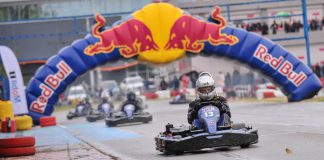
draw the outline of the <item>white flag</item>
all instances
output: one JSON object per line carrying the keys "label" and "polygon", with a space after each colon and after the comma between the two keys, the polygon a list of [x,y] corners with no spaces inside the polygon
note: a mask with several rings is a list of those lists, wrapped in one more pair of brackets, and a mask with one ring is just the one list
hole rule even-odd
{"label": "white flag", "polygon": [[23,114],[27,114],[28,113],[28,109],[26,101],[26,97],[25,93],[23,80],[19,64],[15,55],[10,48],[4,46],[0,46],[0,54],[2,62],[3,67],[4,67],[8,80],[9,84],[10,100],[12,102],[13,110],[15,115]]}

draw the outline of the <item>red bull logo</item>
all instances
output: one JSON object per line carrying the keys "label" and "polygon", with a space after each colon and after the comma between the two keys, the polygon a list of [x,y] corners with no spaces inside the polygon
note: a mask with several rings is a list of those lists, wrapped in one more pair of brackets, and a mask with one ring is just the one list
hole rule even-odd
{"label": "red bull logo", "polygon": [[212,13],[211,17],[215,20],[219,22],[219,24],[210,23],[199,20],[189,15],[185,15],[178,19],[173,26],[170,33],[170,38],[168,43],[166,44],[165,49],[171,49],[175,48],[184,49],[191,52],[198,53],[204,48],[204,42],[208,41],[211,44],[215,46],[222,44],[233,45],[238,42],[238,38],[232,35],[226,35],[221,33],[221,30],[226,26],[226,22],[224,18],[220,16],[220,8],[216,7]]}
{"label": "red bull logo", "polygon": [[99,39],[99,42],[89,46],[84,50],[84,53],[91,56],[96,54],[105,53],[111,53],[114,49],[119,48],[120,54],[127,58],[131,57],[135,55],[139,55],[139,60],[143,60],[155,63],[164,63],[172,61],[185,55],[186,51],[197,53],[201,52],[204,47],[204,43],[207,42],[214,46],[221,45],[233,45],[238,42],[238,38],[232,35],[227,35],[220,32],[226,27],[226,22],[224,18],[220,16],[220,8],[216,7],[211,15],[212,18],[220,23],[212,23],[197,19],[189,15],[185,15],[182,10],[166,3],[152,3],[133,13],[131,18],[111,29],[106,30],[99,32],[100,28],[104,27],[106,21],[102,16],[98,15],[95,16],[97,23],[93,26],[92,31],[93,36]]}
{"label": "red bull logo", "polygon": [[[84,53],[91,56],[95,54],[104,53],[109,53],[113,51],[116,47],[120,48],[120,52],[124,57],[128,58],[138,54],[138,53],[143,52],[149,50],[158,50],[158,46],[154,43],[153,37],[150,30],[145,24],[138,20],[134,19],[127,20],[127,21],[112,29],[106,30],[102,32],[99,32],[99,29],[103,27],[106,21],[102,16],[98,14],[95,18],[97,22],[93,28],[92,33],[95,37],[100,39],[100,41],[86,48]],[[117,35],[119,34],[125,34],[123,35]]]}

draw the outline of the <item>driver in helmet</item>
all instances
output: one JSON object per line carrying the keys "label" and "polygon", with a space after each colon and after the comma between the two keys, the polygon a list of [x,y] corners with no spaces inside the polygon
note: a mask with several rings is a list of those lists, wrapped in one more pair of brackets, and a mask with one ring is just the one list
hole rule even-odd
{"label": "driver in helmet", "polygon": [[202,104],[212,104],[216,106],[220,109],[221,114],[223,114],[224,120],[224,125],[225,127],[229,127],[231,126],[231,122],[230,117],[231,119],[231,114],[230,109],[225,98],[222,97],[217,95],[215,88],[215,83],[213,78],[210,73],[206,72],[202,72],[199,76],[196,82],[196,90],[198,95],[196,99],[189,104],[188,115],[187,114],[188,122],[190,125],[191,123],[193,129],[197,127],[194,125],[194,121],[197,117],[198,115],[198,111],[202,106],[203,108]]}
{"label": "driver in helmet", "polygon": [[127,98],[125,102],[123,102],[121,106],[122,106],[121,108],[122,112],[124,110],[124,106],[127,104],[133,104],[135,107],[135,112],[141,112],[143,109],[143,103],[141,99],[137,98],[135,93],[133,91],[129,91],[126,96],[126,98]]}
{"label": "driver in helmet", "polygon": [[81,113],[86,109],[92,109],[90,101],[88,97],[85,98],[80,101],[79,102],[76,107],[75,111],[77,112],[75,113]]}

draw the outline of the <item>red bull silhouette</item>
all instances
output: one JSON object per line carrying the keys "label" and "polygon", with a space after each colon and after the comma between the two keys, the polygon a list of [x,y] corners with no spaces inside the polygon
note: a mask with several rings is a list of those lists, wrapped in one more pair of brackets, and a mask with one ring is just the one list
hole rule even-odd
{"label": "red bull silhouette", "polygon": [[185,49],[190,52],[199,53],[204,47],[204,42],[208,41],[211,44],[215,46],[222,44],[233,45],[238,42],[238,38],[232,35],[221,34],[221,30],[226,26],[226,22],[224,18],[220,16],[220,8],[216,6],[211,15],[212,19],[219,22],[219,24],[211,23],[200,20],[190,16],[191,15],[183,15],[176,21],[172,27],[170,34],[169,40],[165,47],[166,50],[173,49]]}
{"label": "red bull silhouette", "polygon": [[[105,18],[98,14],[95,17],[97,23],[93,26],[92,31],[93,36],[100,39],[100,41],[94,44],[87,47],[84,51],[84,53],[91,56],[96,54],[103,53],[109,53],[113,51],[116,47],[120,49],[120,53],[125,57],[128,58],[138,54],[138,53],[150,50],[158,50],[159,48],[154,41],[150,29],[142,22],[133,18],[126,21],[114,28],[100,32],[99,29],[105,26],[105,22],[106,22]],[[125,34],[129,36],[122,36],[120,35]]]}

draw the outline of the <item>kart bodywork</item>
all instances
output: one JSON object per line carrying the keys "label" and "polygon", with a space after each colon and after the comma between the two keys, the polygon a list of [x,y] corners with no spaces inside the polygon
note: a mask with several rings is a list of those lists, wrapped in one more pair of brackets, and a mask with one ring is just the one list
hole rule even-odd
{"label": "kart bodywork", "polygon": [[198,115],[200,124],[196,129],[192,129],[188,126],[183,125],[179,127],[175,127],[171,124],[166,124],[166,130],[155,137],[156,146],[156,150],[157,150],[166,154],[177,154],[182,153],[185,151],[191,151],[200,150],[206,148],[229,147],[241,146],[243,148],[249,147],[252,144],[258,143],[258,131],[251,128],[253,127],[248,127],[241,123],[239,124],[233,124],[230,126],[222,126],[222,122],[219,109],[214,106],[205,106],[198,111]]}
{"label": "kart bodywork", "polygon": [[146,112],[134,112],[135,110],[135,106],[132,104],[126,104],[123,111],[117,113],[113,113],[112,116],[108,117],[105,119],[106,123],[107,126],[112,127],[119,125],[125,124],[136,123],[147,123],[151,121],[152,121],[152,116],[150,113]]}
{"label": "kart bodywork", "polygon": [[98,108],[98,110],[92,110],[92,112],[90,112],[90,114],[86,116],[87,121],[90,122],[94,122],[98,120],[101,120],[112,115],[114,106],[113,108],[113,106],[112,103],[102,103]]}
{"label": "kart bodywork", "polygon": [[88,115],[92,110],[91,106],[89,107],[84,106],[86,105],[77,105],[76,110],[72,111],[68,111],[70,112],[67,114],[67,119],[70,120],[77,117],[82,117]]}

